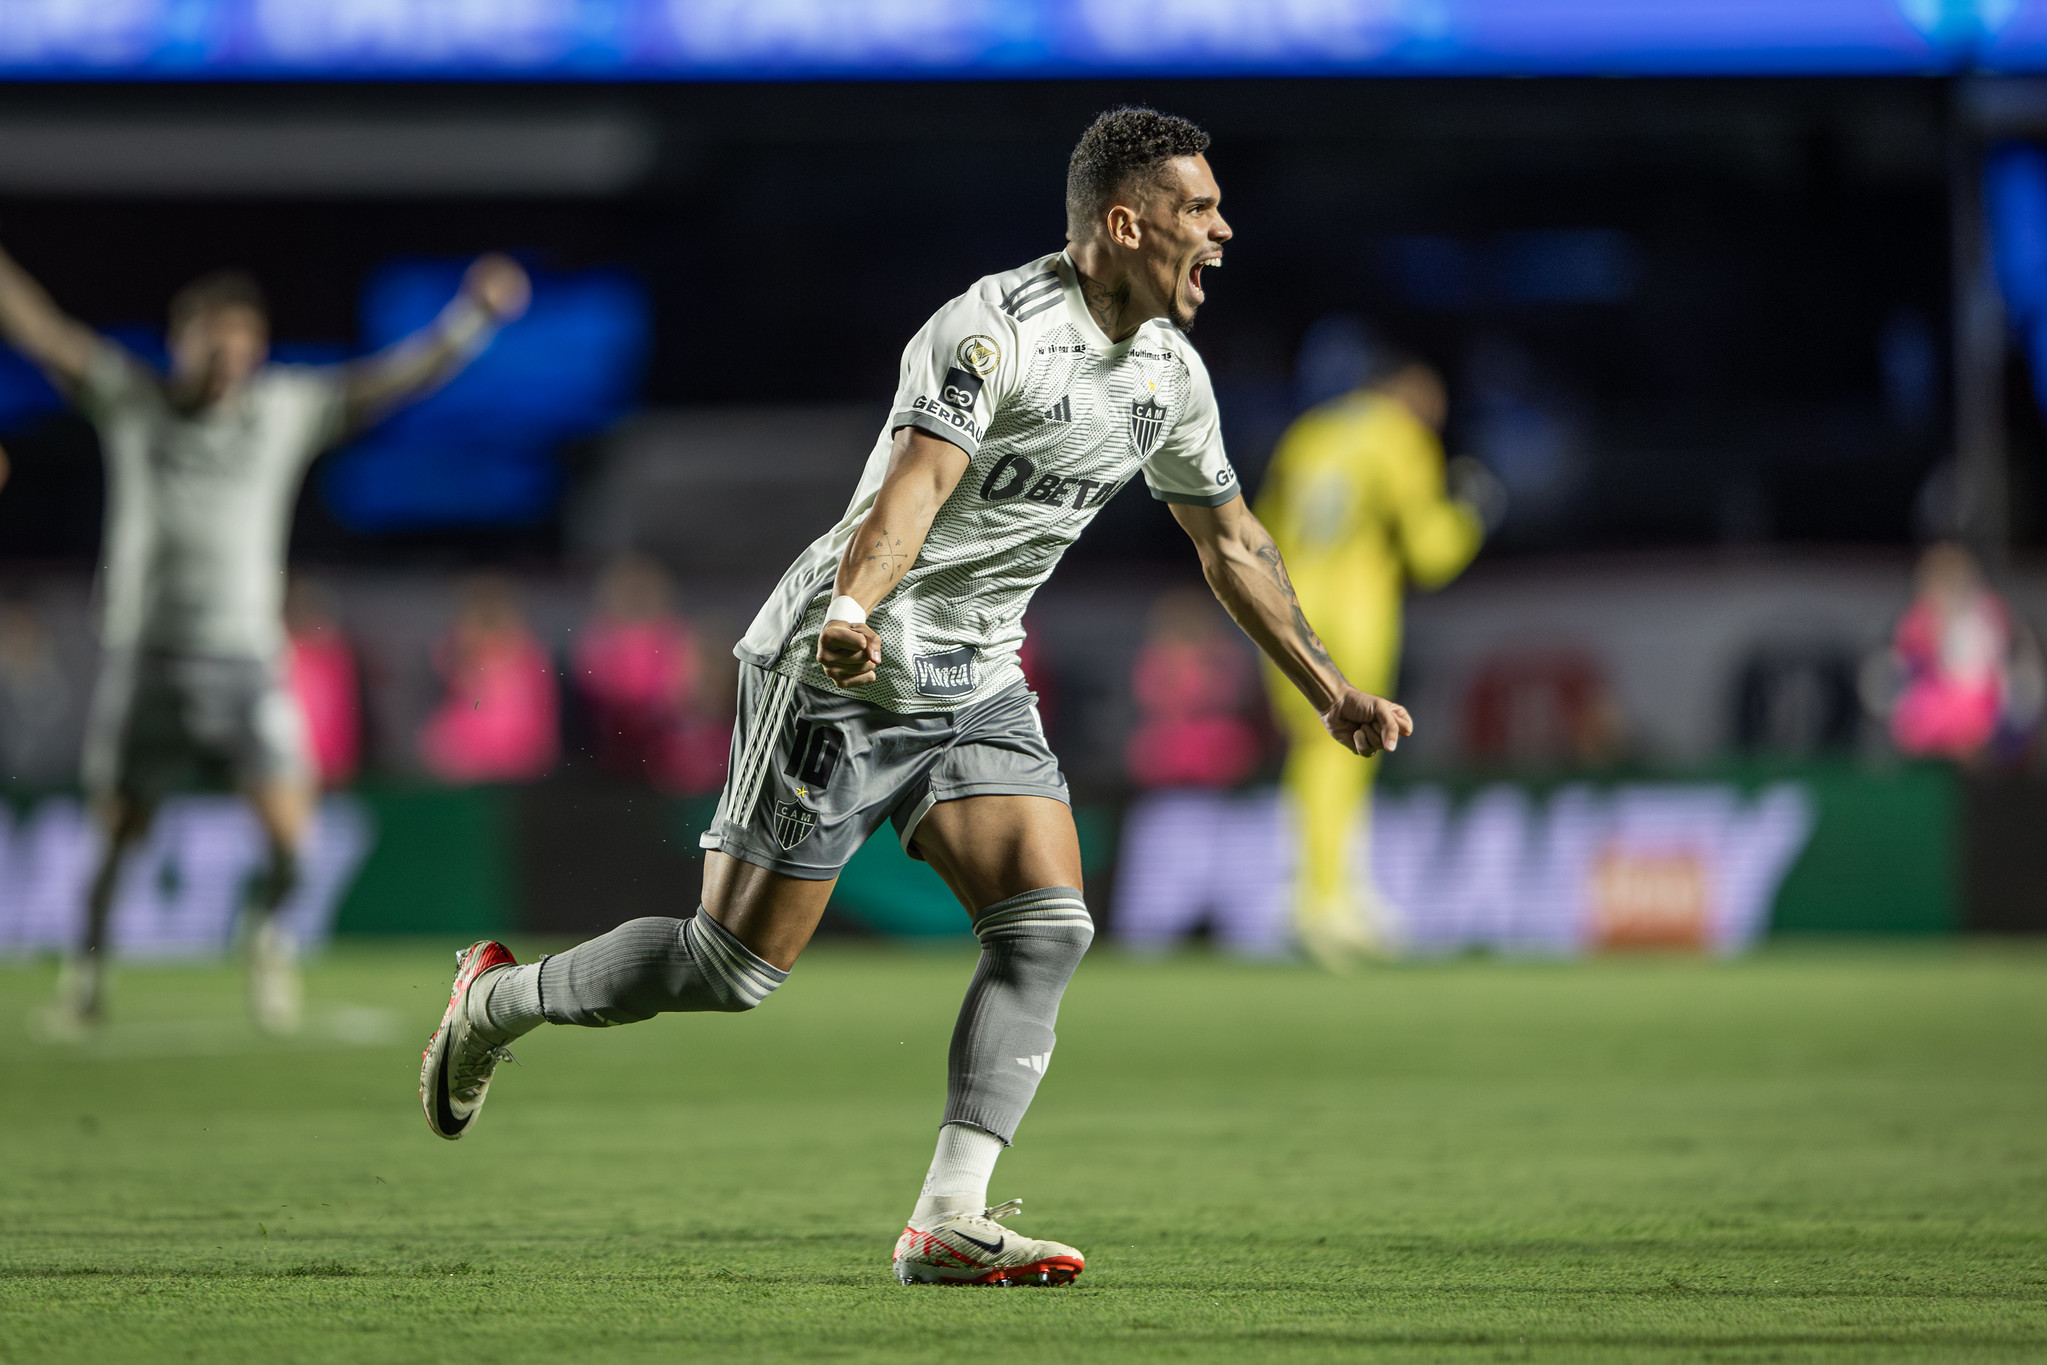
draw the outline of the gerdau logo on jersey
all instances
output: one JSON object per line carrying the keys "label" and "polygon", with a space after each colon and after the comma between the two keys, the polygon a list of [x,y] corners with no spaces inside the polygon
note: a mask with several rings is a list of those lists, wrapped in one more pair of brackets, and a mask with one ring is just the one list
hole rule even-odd
{"label": "gerdau logo on jersey", "polygon": [[1061,476],[1051,473],[1039,475],[1035,462],[1022,454],[1011,454],[998,461],[984,480],[980,490],[982,498],[991,501],[1003,501],[1019,497],[1040,504],[1068,506],[1075,511],[1101,505],[1115,490],[1118,484],[1100,480]]}

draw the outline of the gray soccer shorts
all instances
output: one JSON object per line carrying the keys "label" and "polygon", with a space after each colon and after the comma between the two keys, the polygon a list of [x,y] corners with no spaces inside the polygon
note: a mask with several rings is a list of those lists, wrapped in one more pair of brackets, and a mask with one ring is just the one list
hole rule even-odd
{"label": "gray soccer shorts", "polygon": [[108,650],[104,655],[90,710],[84,748],[83,777],[87,791],[96,796],[119,794],[151,805],[178,791],[262,786],[281,781],[309,781],[312,773],[302,715],[285,679],[281,661],[179,654],[150,650]]}
{"label": "gray soccer shorts", "polygon": [[917,858],[912,842],[921,819],[939,802],[987,794],[1039,795],[1067,802],[1067,784],[1044,738],[1035,696],[1023,682],[952,713],[901,714],[742,662],[728,778],[711,826],[699,845],[784,875],[813,880],[834,878],[885,819],[892,822],[904,850]]}

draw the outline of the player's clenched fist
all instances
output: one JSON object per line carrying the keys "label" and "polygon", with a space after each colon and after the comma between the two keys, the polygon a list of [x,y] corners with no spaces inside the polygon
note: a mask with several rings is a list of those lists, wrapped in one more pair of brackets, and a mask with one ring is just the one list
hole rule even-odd
{"label": "player's clenched fist", "polygon": [[516,261],[502,254],[492,253],[478,258],[466,271],[462,287],[465,295],[499,321],[509,321],[523,315],[530,300],[531,285],[528,275]]}
{"label": "player's clenched fist", "polygon": [[1369,756],[1384,750],[1396,750],[1399,739],[1414,732],[1411,717],[1403,706],[1354,688],[1346,688],[1321,718],[1332,737],[1358,754]]}
{"label": "player's clenched fist", "polygon": [[870,625],[831,620],[825,624],[820,635],[818,650],[818,662],[830,680],[839,687],[860,687],[874,682],[881,657],[881,641]]}

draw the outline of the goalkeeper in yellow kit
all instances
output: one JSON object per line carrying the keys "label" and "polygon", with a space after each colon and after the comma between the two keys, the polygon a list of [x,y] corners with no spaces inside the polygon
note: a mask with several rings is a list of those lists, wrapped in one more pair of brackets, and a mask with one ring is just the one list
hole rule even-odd
{"label": "goalkeeper in yellow kit", "polygon": [[[1399,652],[1402,593],[1409,582],[1432,589],[1453,579],[1477,553],[1487,525],[1478,504],[1498,504],[1504,496],[1482,467],[1460,459],[1458,473],[1483,486],[1469,500],[1447,493],[1445,460],[1439,436],[1448,407],[1442,382],[1431,368],[1405,357],[1386,357],[1364,384],[1301,415],[1281,438],[1255,508],[1288,564],[1300,602],[1338,666],[1368,692],[1388,695],[1394,682]],[[1316,958],[1331,967],[1392,948],[1367,871],[1354,866],[1353,840],[1380,758],[1361,761],[1326,742],[1323,723],[1310,704],[1268,666],[1270,695],[1291,743],[1282,781],[1297,823],[1299,854],[1294,913],[1301,944]]]}

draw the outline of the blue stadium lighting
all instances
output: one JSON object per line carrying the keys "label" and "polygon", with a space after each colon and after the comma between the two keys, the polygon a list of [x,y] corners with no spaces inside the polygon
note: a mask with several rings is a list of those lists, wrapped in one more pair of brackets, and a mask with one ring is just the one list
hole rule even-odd
{"label": "blue stadium lighting", "polygon": [[502,4],[377,0],[10,0],[0,8],[0,76],[73,79],[752,79],[977,78],[1095,75],[1905,74],[2047,70],[2047,0],[1364,0],[666,0],[527,0]]}

